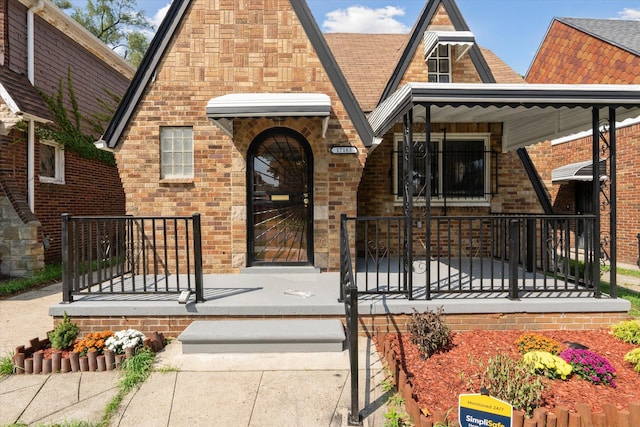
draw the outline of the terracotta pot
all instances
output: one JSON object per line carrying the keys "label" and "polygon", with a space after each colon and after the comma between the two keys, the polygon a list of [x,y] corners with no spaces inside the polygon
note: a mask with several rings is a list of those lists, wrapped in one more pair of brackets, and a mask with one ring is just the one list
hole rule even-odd
{"label": "terracotta pot", "polygon": [[128,347],[126,348],[125,349],[125,358],[129,358],[133,356],[134,355],[135,347]]}
{"label": "terracotta pot", "polygon": [[63,373],[67,373],[71,371],[70,362],[70,360],[68,356],[61,358],[61,370],[59,370]]}
{"label": "terracotta pot", "polygon": [[35,374],[39,374],[42,372],[42,368],[43,358],[44,354],[42,350],[38,350],[40,351],[35,352],[33,356],[34,363],[33,366],[33,373]]}
{"label": "terracotta pot", "polygon": [[89,363],[88,358],[87,356],[83,356],[79,358],[79,361],[80,371],[84,372],[89,371]]}
{"label": "terracotta pot", "polygon": [[97,358],[97,371],[102,372],[106,370],[106,365],[105,356],[103,355],[98,355]]}
{"label": "terracotta pot", "polygon": [[61,362],[62,354],[61,352],[56,350],[51,354],[52,368],[52,372],[59,372],[61,369]]}
{"label": "terracotta pot", "polygon": [[69,352],[69,358],[71,370],[72,372],[76,372],[80,371],[79,353],[75,352],[71,352],[70,354]]}
{"label": "terracotta pot", "polygon": [[89,371],[93,372],[97,370],[97,361],[98,353],[95,351],[89,351],[87,354]]}
{"label": "terracotta pot", "polygon": [[112,350],[105,350],[104,355],[106,367],[106,370],[109,371],[115,369],[115,352]]}
{"label": "terracotta pot", "polygon": [[24,362],[24,370],[25,374],[32,374],[33,372],[33,358],[26,358]]}
{"label": "terracotta pot", "polygon": [[123,354],[116,354],[115,357],[115,368],[118,369],[120,368],[125,357],[125,355]]}
{"label": "terracotta pot", "polygon": [[24,374],[25,364],[25,354],[21,352],[15,354],[13,360],[14,358],[14,370],[16,374]]}
{"label": "terracotta pot", "polygon": [[52,359],[48,358],[44,358],[43,360],[42,371],[43,374],[48,374],[52,373]]}

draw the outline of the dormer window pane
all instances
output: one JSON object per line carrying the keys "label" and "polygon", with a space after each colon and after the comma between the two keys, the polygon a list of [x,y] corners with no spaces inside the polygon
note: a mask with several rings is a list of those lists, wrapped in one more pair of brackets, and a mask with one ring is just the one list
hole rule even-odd
{"label": "dormer window pane", "polygon": [[428,82],[440,82],[447,83],[451,81],[450,51],[450,45],[441,44],[437,46],[427,60],[428,72]]}

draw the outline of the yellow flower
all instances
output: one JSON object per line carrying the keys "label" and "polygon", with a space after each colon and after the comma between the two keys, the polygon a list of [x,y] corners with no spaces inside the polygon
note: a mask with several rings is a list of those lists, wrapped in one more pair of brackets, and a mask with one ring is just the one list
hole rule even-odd
{"label": "yellow flower", "polygon": [[523,361],[530,366],[531,370],[536,373],[541,374],[553,379],[558,378],[565,380],[572,374],[572,366],[559,357],[548,352],[540,351],[532,351],[527,353],[523,357]]}

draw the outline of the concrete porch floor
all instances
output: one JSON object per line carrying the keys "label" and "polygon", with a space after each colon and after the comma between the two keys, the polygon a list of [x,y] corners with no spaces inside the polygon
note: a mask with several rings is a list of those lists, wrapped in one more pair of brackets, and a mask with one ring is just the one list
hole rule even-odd
{"label": "concrete porch floor", "polygon": [[[321,273],[312,268],[287,270],[277,267],[253,269],[250,274],[209,274],[204,276],[204,302],[195,304],[193,294],[188,304],[179,304],[177,294],[162,295],[86,294],[75,296],[72,304],[57,303],[49,306],[49,315],[62,316],[65,310],[70,316],[255,316],[317,316],[344,317],[344,305],[338,301],[340,276],[338,272]],[[378,315],[412,313],[414,308],[421,312],[443,308],[445,314],[532,313],[566,313],[627,312],[630,307],[629,301],[622,299],[613,299],[604,294],[601,298],[594,298],[592,293],[559,291],[537,292],[521,291],[519,300],[509,300],[507,292],[495,292],[487,294],[466,293],[454,294],[433,294],[431,300],[424,299],[424,274],[418,271],[414,276],[414,289],[420,298],[409,300],[401,295],[362,295],[359,300],[359,311],[361,315]],[[363,277],[358,277],[359,288],[365,286]]]}

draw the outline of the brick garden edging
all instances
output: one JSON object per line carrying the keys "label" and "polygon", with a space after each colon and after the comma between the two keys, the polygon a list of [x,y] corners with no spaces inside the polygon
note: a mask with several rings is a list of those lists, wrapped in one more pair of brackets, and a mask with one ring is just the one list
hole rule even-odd
{"label": "brick garden edging", "polygon": [[[117,354],[110,350],[105,350],[103,355],[99,355],[95,352],[89,352],[85,357],[76,352],[53,351],[50,358],[44,358],[44,350],[50,348],[50,342],[48,338],[42,340],[35,338],[30,341],[30,347],[18,346],[12,359],[15,374],[42,374],[76,372],[112,371],[120,367],[124,359],[133,355],[133,348],[128,349],[124,354]],[[162,333],[155,332],[144,340],[143,347],[148,348],[155,352],[162,350],[167,343]]]}
{"label": "brick garden edging", "polygon": [[[592,410],[591,406],[586,404],[578,405],[577,412],[571,412],[565,407],[558,406],[552,412],[545,408],[534,409],[532,418],[525,418],[524,411],[514,410],[512,427],[578,427],[582,425],[603,426],[615,425],[624,426],[640,426],[640,401],[628,403],[628,410],[619,410],[614,404],[604,404],[602,412],[596,412]],[[424,415],[413,392],[413,386],[407,373],[402,366],[394,350],[389,346],[389,342],[386,338],[387,331],[383,328],[376,328],[377,340],[391,375],[391,379],[396,388],[398,393],[405,401],[405,411],[413,420],[416,427],[432,427],[446,422],[447,412],[434,410],[429,418]],[[447,424],[451,427],[459,427],[458,422],[454,421]]]}

